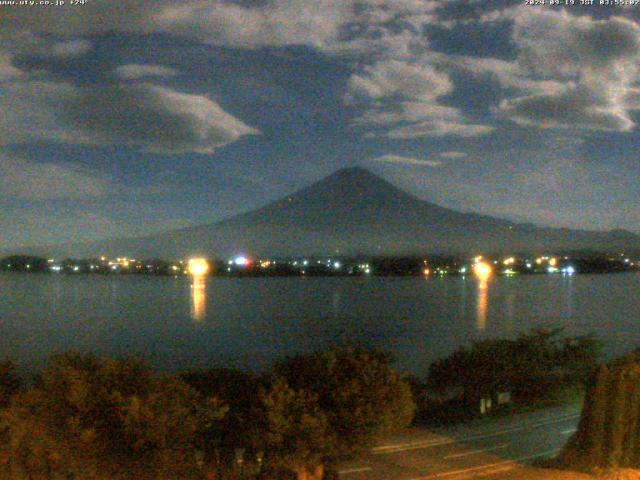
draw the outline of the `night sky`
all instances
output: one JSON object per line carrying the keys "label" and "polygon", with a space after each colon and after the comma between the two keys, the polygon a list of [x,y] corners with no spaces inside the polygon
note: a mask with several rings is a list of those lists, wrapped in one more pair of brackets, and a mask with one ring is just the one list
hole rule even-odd
{"label": "night sky", "polygon": [[452,208],[552,226],[640,231],[640,130],[640,7],[584,6],[531,6],[522,1],[366,0],[110,1],[87,0],[85,5],[61,6],[0,6],[0,250],[23,246],[130,236],[216,221],[264,204],[346,166],[362,165],[416,196]]}

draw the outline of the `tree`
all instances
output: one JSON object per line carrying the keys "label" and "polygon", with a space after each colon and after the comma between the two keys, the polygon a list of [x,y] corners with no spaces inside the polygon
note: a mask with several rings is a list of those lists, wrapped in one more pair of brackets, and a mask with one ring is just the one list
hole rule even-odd
{"label": "tree", "polygon": [[214,368],[206,371],[192,371],[181,374],[181,379],[205,397],[213,397],[224,403],[228,409],[224,418],[217,422],[212,423],[210,428],[203,433],[202,442],[203,449],[209,461],[220,459],[220,454],[227,463],[232,462],[233,452],[236,448],[249,448],[253,451],[264,449],[262,436],[264,429],[264,419],[259,396],[262,379],[252,374],[238,370],[223,368]]}
{"label": "tree", "polygon": [[0,363],[0,408],[5,408],[7,407],[12,396],[19,391],[22,385],[22,381],[16,371],[16,369],[13,363],[9,361]]}
{"label": "tree", "polygon": [[584,468],[598,467],[603,468],[640,468],[640,380],[640,349],[633,353],[598,368],[591,376],[578,429],[561,454],[560,461],[573,467]]}
{"label": "tree", "polygon": [[265,432],[265,448],[268,453],[267,462],[267,467],[282,468],[295,472],[298,480],[322,479],[323,464],[330,450],[330,442],[327,418],[321,410],[315,397],[307,391],[294,391],[283,378],[274,378],[268,389],[262,389],[260,396],[264,414]]}
{"label": "tree", "polygon": [[6,467],[8,478],[37,478],[130,479],[196,478],[195,451],[199,434],[224,415],[225,409],[216,399],[203,397],[176,377],[166,375],[156,376],[140,361],[132,359],[118,361],[74,353],[53,356],[35,388],[16,396],[2,419],[6,441],[3,446],[5,453],[11,460]]}
{"label": "tree", "polygon": [[369,447],[374,441],[390,431],[407,426],[412,420],[415,410],[410,388],[392,367],[392,357],[383,351],[349,347],[333,349],[327,352],[295,356],[279,363],[274,368],[275,374],[285,380],[291,389],[297,392],[305,392],[317,399],[319,409],[325,415],[329,434],[327,442],[330,448],[325,455],[325,460],[331,462],[356,455]]}
{"label": "tree", "polygon": [[495,339],[473,342],[470,348],[462,347],[455,351],[448,357],[435,362],[429,368],[428,381],[429,385],[439,391],[458,388],[462,389],[467,400],[473,402],[483,396],[492,394],[501,389],[510,389],[516,398],[523,400],[532,400],[548,397],[549,392],[567,382],[583,381],[596,363],[599,353],[599,345],[593,336],[574,337],[562,340],[558,338],[561,329],[553,330],[534,330],[513,340],[509,339]]}

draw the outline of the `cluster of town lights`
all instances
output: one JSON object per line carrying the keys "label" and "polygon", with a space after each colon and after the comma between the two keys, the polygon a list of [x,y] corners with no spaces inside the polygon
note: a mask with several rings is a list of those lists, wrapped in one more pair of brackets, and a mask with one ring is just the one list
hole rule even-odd
{"label": "cluster of town lights", "polygon": [[[449,275],[473,275],[482,281],[494,275],[509,275],[546,273],[571,276],[578,273],[589,272],[639,270],[640,260],[635,261],[623,253],[605,258],[594,257],[599,263],[594,263],[589,259],[574,259],[564,255],[521,256],[507,255],[498,258],[478,255],[470,259],[429,260],[425,258],[418,264],[400,262],[387,268],[384,264],[380,267],[348,258],[312,258],[282,259],[254,258],[247,254],[240,253],[224,261],[201,257],[173,262],[158,260],[141,261],[127,257],[108,258],[104,256],[97,258],[57,261],[52,258],[46,259],[46,266],[41,259],[35,259],[37,263],[16,260],[15,265],[10,256],[1,260],[0,269],[32,272],[46,270],[58,273],[146,273],[200,276],[206,276],[214,271],[220,275],[237,273],[251,275],[306,275],[355,275],[416,274],[421,273],[424,277]],[[28,260],[36,257],[24,257]]]}

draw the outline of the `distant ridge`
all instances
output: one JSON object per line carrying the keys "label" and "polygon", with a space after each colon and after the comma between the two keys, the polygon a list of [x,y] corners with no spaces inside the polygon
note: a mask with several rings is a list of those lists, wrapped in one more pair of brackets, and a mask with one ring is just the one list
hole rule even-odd
{"label": "distant ridge", "polygon": [[261,256],[321,255],[436,254],[507,251],[584,250],[616,251],[625,250],[640,250],[640,236],[623,230],[604,232],[537,227],[479,214],[457,212],[417,198],[401,190],[382,178],[361,167],[352,167],[339,170],[315,183],[256,210],[212,224],[186,228],[138,238],[113,240],[30,249],[34,253],[40,252],[58,256],[129,255],[147,258],[156,256],[172,258],[199,255],[227,257],[241,252]]}

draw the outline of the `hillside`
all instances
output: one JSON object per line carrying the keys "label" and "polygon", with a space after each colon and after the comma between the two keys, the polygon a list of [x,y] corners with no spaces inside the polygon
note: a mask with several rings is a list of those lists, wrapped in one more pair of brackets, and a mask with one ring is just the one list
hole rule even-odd
{"label": "hillside", "polygon": [[471,253],[479,251],[521,251],[563,249],[623,250],[640,249],[640,237],[625,231],[600,232],[539,227],[472,213],[461,213],[417,198],[399,189],[383,179],[362,168],[356,167],[341,170],[305,188],[261,208],[217,223],[181,229],[139,238],[107,240],[98,242],[33,249],[58,256],[67,255],[83,256],[95,254],[175,257],[202,254],[220,256],[234,255],[240,252],[257,255],[370,254],[457,253]]}

